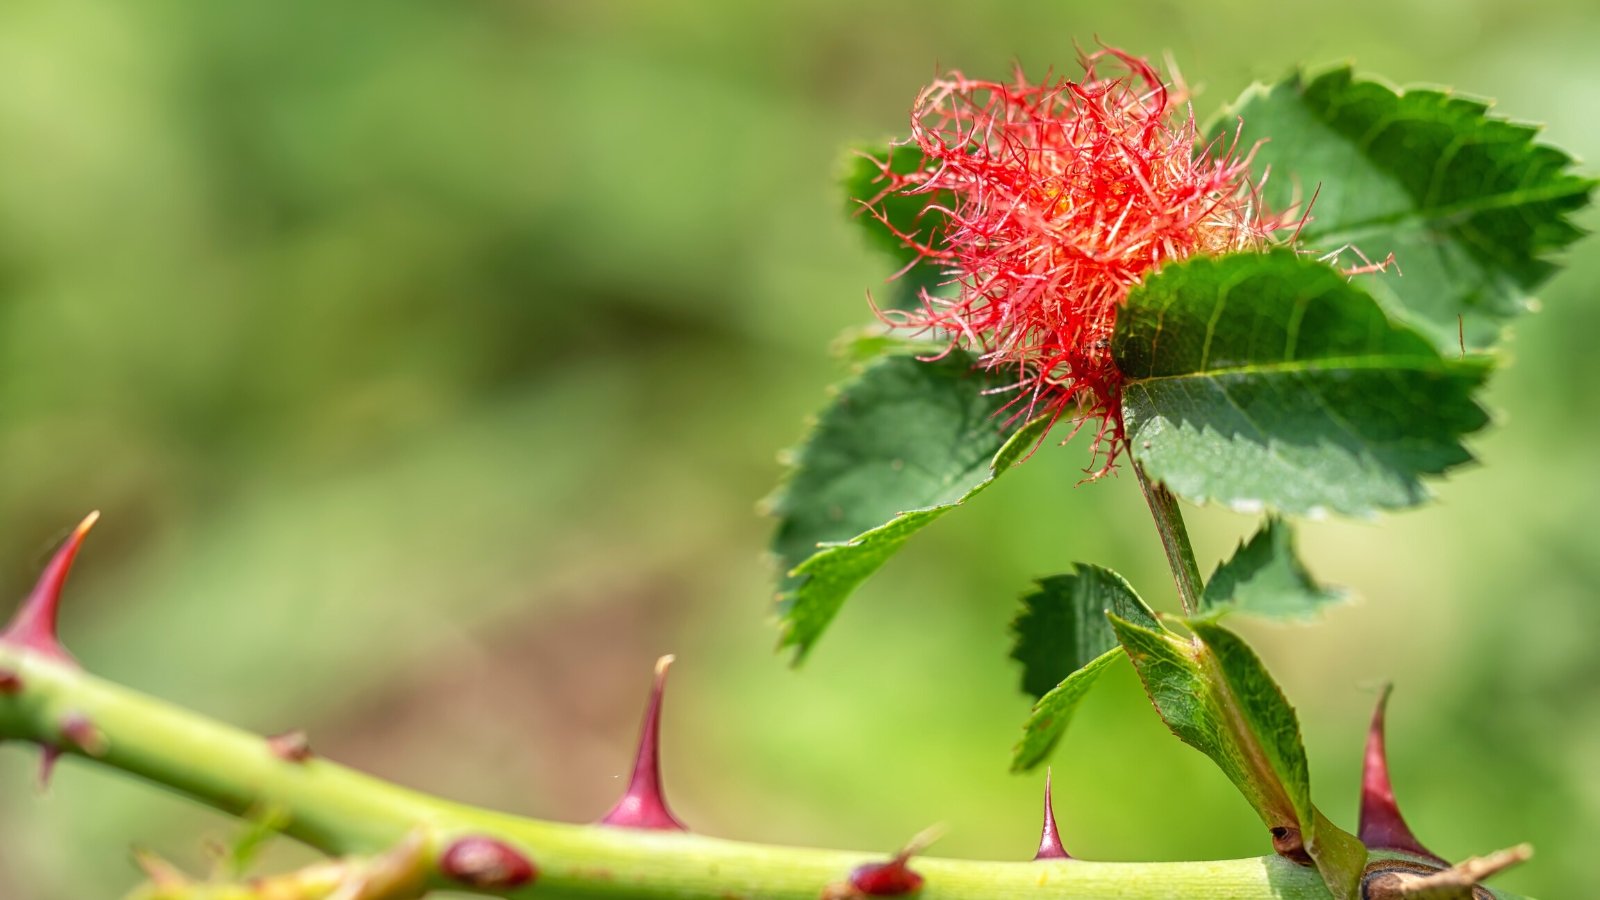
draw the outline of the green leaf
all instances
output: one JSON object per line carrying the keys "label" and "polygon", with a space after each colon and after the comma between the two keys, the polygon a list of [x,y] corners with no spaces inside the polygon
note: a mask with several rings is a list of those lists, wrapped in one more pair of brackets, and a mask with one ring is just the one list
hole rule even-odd
{"label": "green leaf", "polygon": [[949,343],[937,342],[907,336],[903,333],[881,325],[851,328],[847,329],[834,340],[831,349],[834,357],[851,366],[862,366],[886,355],[906,355],[932,359],[945,353]]}
{"label": "green leaf", "polygon": [[1397,90],[1376,81],[1355,79],[1347,66],[1310,77],[1299,73],[1276,85],[1254,87],[1220,117],[1212,133],[1229,140],[1242,119],[1241,148],[1256,147],[1255,171],[1272,173],[1263,190],[1266,207],[1281,210],[1320,187],[1299,245],[1328,253],[1350,244],[1375,261],[1393,253],[1400,271],[1370,278],[1370,289],[1391,313],[1419,329],[1444,353],[1493,346],[1508,319],[1528,307],[1529,294],[1557,268],[1548,257],[1583,234],[1567,217],[1587,204],[1596,181],[1573,174],[1569,155],[1534,143],[1538,128],[1486,115],[1488,104],[1436,89]]}
{"label": "green leaf", "polygon": [[1120,648],[1114,648],[1094,658],[1068,676],[1038,700],[1023,728],[1023,736],[1013,750],[1011,771],[1018,773],[1032,769],[1045,761],[1056,746],[1082,701],[1101,676],[1123,653]]}
{"label": "green leaf", "polygon": [[1219,501],[1242,511],[1269,508],[1294,515],[1330,511],[1354,516],[1419,504],[1429,496],[1421,480],[1472,460],[1460,438],[1483,427],[1489,418],[1473,397],[1491,368],[1485,359],[1447,360],[1416,332],[1390,321],[1371,297],[1333,269],[1285,250],[1190,259],[1167,266],[1134,289],[1118,318],[1112,349],[1125,379],[1122,408],[1130,449],[1152,477],[1193,502]]}
{"label": "green leaf", "polygon": [[1234,610],[1275,619],[1306,620],[1312,618],[1326,605],[1342,599],[1342,592],[1324,587],[1313,579],[1296,554],[1293,526],[1280,518],[1270,515],[1262,527],[1248,542],[1243,542],[1229,560],[1219,566],[1207,583],[1200,604],[1202,612],[1215,615]]}
{"label": "green leaf", "polygon": [[1157,619],[1120,574],[1094,564],[1074,563],[1074,573],[1038,579],[1038,589],[1023,598],[1023,610],[1011,626],[1015,639],[1011,657],[1023,664],[1022,691],[1038,699],[1073,672],[1118,646],[1116,635],[1105,615],[1108,611],[1155,628]]}
{"label": "green leaf", "polygon": [[1053,576],[1038,580],[1039,589],[1024,598],[1024,609],[1011,628],[1017,639],[1011,656],[1023,664],[1022,690],[1039,699],[1025,724],[1023,736],[1013,753],[1012,771],[1026,771],[1043,761],[1058,742],[1083,698],[1101,675],[1122,653],[1115,633],[1106,615],[1108,611],[1151,628],[1160,627],[1153,613],[1120,575],[1102,567],[1078,563],[1073,574]]}
{"label": "green leaf", "polygon": [[923,361],[897,352],[874,361],[841,388],[805,443],[798,449],[790,476],[768,503],[772,513],[781,518],[771,545],[783,573],[778,586],[778,605],[784,631],[780,646],[796,648],[796,663],[810,650],[850,593],[916,532],[976,494],[1030,450],[1042,436],[1048,416],[1010,433],[1001,425],[1015,393],[1001,390],[1011,379],[976,369],[973,355],[956,351],[939,361]]}
{"label": "green leaf", "polygon": [[930,204],[939,200],[939,193],[907,195],[900,193],[885,193],[886,186],[882,166],[886,163],[896,174],[911,174],[924,165],[921,153],[915,147],[898,147],[887,144],[879,146],[863,145],[853,149],[846,160],[841,182],[846,195],[848,212],[863,228],[872,244],[889,253],[896,261],[896,269],[905,269],[879,303],[888,308],[906,309],[919,306],[919,291],[923,289],[936,293],[945,277],[938,265],[930,262],[897,235],[896,231],[925,246],[939,247],[941,218],[937,213],[924,214]]}
{"label": "green leaf", "polygon": [[1177,737],[1209,756],[1242,793],[1274,836],[1275,847],[1290,856],[1300,846],[1316,864],[1331,892],[1340,899],[1357,897],[1366,852],[1359,840],[1328,822],[1312,804],[1308,766],[1294,711],[1255,653],[1237,636],[1212,622],[1189,620],[1195,639],[1185,639],[1166,631],[1112,616],[1112,624],[1159,714]]}

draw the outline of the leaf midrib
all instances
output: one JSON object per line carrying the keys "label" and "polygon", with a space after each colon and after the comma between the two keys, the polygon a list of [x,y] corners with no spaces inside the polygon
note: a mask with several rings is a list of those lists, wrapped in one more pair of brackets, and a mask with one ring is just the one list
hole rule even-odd
{"label": "leaf midrib", "polygon": [[1381,356],[1343,356],[1301,360],[1286,360],[1278,362],[1245,364],[1193,370],[1177,373],[1128,378],[1127,385],[1201,378],[1217,378],[1240,375],[1315,374],[1364,371],[1394,371],[1447,372],[1460,366],[1438,357],[1416,356],[1395,357]]}
{"label": "leaf midrib", "polygon": [[1214,688],[1227,727],[1233,734],[1234,742],[1241,750],[1246,764],[1255,771],[1257,784],[1270,796],[1264,798],[1276,813],[1288,809],[1290,817],[1285,824],[1299,828],[1307,840],[1311,839],[1310,830],[1299,821],[1299,810],[1289,795],[1288,789],[1266,755],[1264,748],[1259,746],[1243,714],[1241,705],[1222,669],[1221,662],[1210,647],[1198,638],[1194,638],[1195,660],[1204,671],[1207,682]]}
{"label": "leaf midrib", "polygon": [[[1465,202],[1439,207],[1428,207],[1419,203],[1411,208],[1387,215],[1370,217],[1323,231],[1315,228],[1313,219],[1302,233],[1302,239],[1329,238],[1336,240],[1353,239],[1397,225],[1422,226],[1436,224],[1455,217],[1584,195],[1595,187],[1594,182],[1579,180],[1574,183],[1488,195],[1472,202]],[[1373,164],[1372,170],[1393,177],[1389,169]],[[1359,151],[1361,159],[1371,159]]]}

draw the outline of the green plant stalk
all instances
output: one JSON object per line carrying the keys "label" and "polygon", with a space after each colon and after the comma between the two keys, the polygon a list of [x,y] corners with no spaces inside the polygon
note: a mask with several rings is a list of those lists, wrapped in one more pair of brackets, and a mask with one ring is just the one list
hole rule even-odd
{"label": "green plant stalk", "polygon": [[1177,587],[1180,600],[1185,616],[1193,616],[1199,609],[1204,583],[1189,539],[1176,496],[1162,484],[1151,480],[1140,463],[1134,459],[1132,465],[1153,517]]}
{"label": "green plant stalk", "polygon": [[[239,817],[269,808],[283,814],[285,833],[331,855],[373,855],[396,845],[419,828],[425,836],[429,861],[454,838],[470,834],[498,838],[526,854],[540,869],[536,883],[496,895],[517,898],[568,898],[816,900],[828,885],[843,882],[856,865],[885,859],[887,855],[750,844],[688,834],[544,822],[456,804],[396,786],[317,757],[296,763],[274,756],[263,737],[233,728],[12,646],[0,645],[0,668],[16,674],[22,689],[0,697],[0,738],[63,745],[67,753],[120,769]],[[1077,861],[991,862],[916,857],[912,866],[927,879],[920,900],[1084,900],[1109,897],[1322,900],[1328,895],[1315,871],[1272,857],[1202,862],[1121,863]],[[68,715],[86,718],[102,737],[93,755],[64,741],[58,725]],[[428,883],[433,888],[461,888],[433,870]]]}

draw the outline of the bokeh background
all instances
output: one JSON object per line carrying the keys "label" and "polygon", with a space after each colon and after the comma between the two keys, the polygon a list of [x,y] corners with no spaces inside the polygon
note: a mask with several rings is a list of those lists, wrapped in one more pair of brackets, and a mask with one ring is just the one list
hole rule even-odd
{"label": "bokeh background", "polygon": [[[1600,14],[1590,0],[1353,0],[1335,5],[1288,3],[627,0],[285,0],[229,4],[23,0],[0,9],[0,593],[20,598],[53,546],[87,509],[104,510],[70,588],[66,639],[94,671],[255,730],[308,728],[320,752],[443,795],[551,818],[592,820],[617,794],[654,657],[677,652],[665,750],[673,802],[700,831],[759,840],[888,850],[933,821],[948,826],[941,853],[1025,858],[1035,842],[1040,778],[1007,775],[1008,752],[1026,712],[1005,631],[1027,581],[1088,559],[1121,569],[1159,605],[1172,602],[1157,543],[1130,476],[1078,488],[1085,448],[1049,449],[918,539],[858,594],[802,671],[775,654],[759,501],[781,474],[776,458],[843,370],[826,349],[837,332],[862,321],[887,268],[845,221],[832,181],[844,143],[900,132],[913,94],[942,64],[978,73],[1073,71],[1074,40],[1174,55],[1206,115],[1249,83],[1310,63],[1355,59],[1365,71],[1496,97],[1505,115],[1548,123],[1548,140],[1600,161]],[[1453,857],[1532,840],[1539,856],[1498,884],[1550,898],[1592,894],[1594,836],[1600,833],[1600,477],[1599,242],[1588,240],[1544,293],[1544,312],[1521,321],[1490,395],[1501,424],[1473,445],[1485,464],[1441,485],[1437,505],[1371,523],[1312,523],[1301,540],[1316,572],[1360,595],[1315,627],[1249,628],[1301,712],[1320,804],[1352,827],[1360,747],[1377,684],[1395,679],[1390,745],[1398,793],[1422,840]],[[1092,859],[1257,856],[1268,848],[1252,813],[1208,762],[1167,735],[1125,670],[1094,695],[1055,758],[1058,805],[1071,851]],[[0,747],[0,896],[22,900],[115,897],[136,881],[127,848],[146,846],[194,868],[238,827],[151,787],[68,761],[47,796],[35,789],[30,748]],[[1206,569],[1255,523],[1218,510],[1191,514]]]}

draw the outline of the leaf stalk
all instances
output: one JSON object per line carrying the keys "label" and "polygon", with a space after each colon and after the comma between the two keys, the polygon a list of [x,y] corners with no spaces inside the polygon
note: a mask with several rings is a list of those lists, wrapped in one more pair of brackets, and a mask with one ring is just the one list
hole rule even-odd
{"label": "leaf stalk", "polygon": [[1151,512],[1177,588],[1184,615],[1192,616],[1198,611],[1204,584],[1181,513],[1176,496],[1162,484],[1151,480],[1140,462],[1133,458],[1131,463]]}

